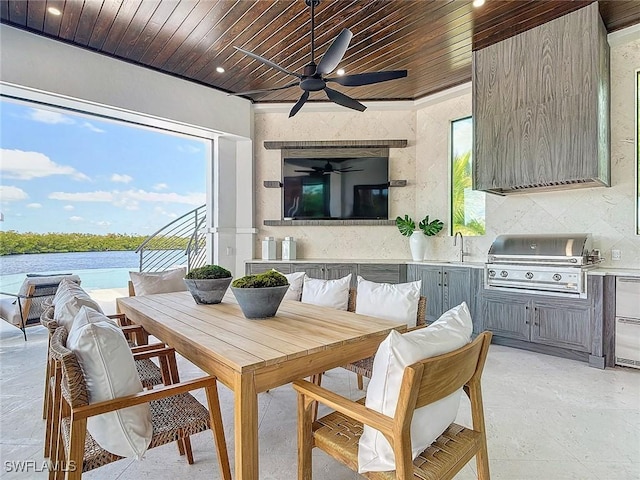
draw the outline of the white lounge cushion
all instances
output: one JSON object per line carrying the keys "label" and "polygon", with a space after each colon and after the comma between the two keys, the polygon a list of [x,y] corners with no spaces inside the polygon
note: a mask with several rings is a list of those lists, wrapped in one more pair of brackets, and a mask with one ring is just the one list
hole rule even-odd
{"label": "white lounge cushion", "polygon": [[301,299],[305,274],[305,272],[295,272],[288,274],[282,274],[281,272],[277,272],[285,276],[289,283],[289,288],[286,293],[283,299],[286,300],[291,300],[300,301]]}
{"label": "white lounge cushion", "polygon": [[331,280],[327,280],[311,278],[305,275],[304,278],[301,302],[306,303],[329,307],[341,310],[347,310],[348,306],[348,299],[351,274],[339,279]]}
{"label": "white lounge cushion", "polygon": [[[17,293],[24,296],[28,291],[29,286],[34,285],[39,285],[54,284],[59,282],[63,279],[67,280],[71,280],[79,284],[81,279],[76,275],[70,274],[47,275],[49,274],[27,274],[27,279],[26,277]],[[17,301],[17,297],[13,296],[7,296],[0,299],[0,317],[13,325],[20,326],[21,322],[20,309]],[[48,298],[42,303],[47,303],[52,300]],[[21,299],[21,304],[24,306],[25,299]],[[34,307],[32,303],[32,313]]]}
{"label": "white lounge cushion", "polygon": [[410,327],[416,326],[418,304],[420,296],[421,280],[401,284],[379,283],[365,280],[362,276],[358,276],[358,282],[355,313],[405,322]]}
{"label": "white lounge cushion", "polygon": [[136,295],[148,295],[153,294],[168,293],[188,290],[184,281],[186,273],[186,267],[180,267],[160,272],[136,272],[130,271],[130,277],[132,281]]}
{"label": "white lounge cushion", "polygon": [[[395,414],[404,368],[420,360],[450,352],[469,343],[472,331],[472,320],[465,302],[444,313],[436,322],[427,327],[403,334],[393,331],[380,345],[374,359],[372,377],[369,383],[365,406],[391,417]],[[437,438],[454,420],[458,411],[461,389],[452,394],[438,401],[415,410],[411,426],[412,453],[414,458]],[[381,433],[366,425],[359,441],[358,460],[360,474],[369,471],[386,471],[395,469],[395,459],[390,445]]]}
{"label": "white lounge cushion", "polygon": [[58,324],[65,327],[67,331],[71,331],[72,325],[76,316],[82,307],[85,306],[95,310],[102,314],[101,306],[94,300],[77,284],[68,280],[62,280],[55,295],[53,300],[54,310],[54,319]]}
{"label": "white lounge cushion", "polygon": [[[67,348],[73,351],[77,357],[85,378],[90,404],[142,392],[142,386],[129,345],[122,331],[114,322],[95,310],[82,306],[73,323],[67,339]],[[99,445],[111,453],[125,457],[135,457],[139,459],[147,449],[152,437],[153,431],[149,404],[143,404],[88,418],[87,429]]]}

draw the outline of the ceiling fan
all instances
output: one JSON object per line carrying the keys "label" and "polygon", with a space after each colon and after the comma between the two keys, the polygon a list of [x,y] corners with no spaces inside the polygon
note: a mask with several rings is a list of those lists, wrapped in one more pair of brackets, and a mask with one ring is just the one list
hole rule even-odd
{"label": "ceiling fan", "polygon": [[339,76],[330,78],[324,76],[331,73],[338,65],[346,52],[353,34],[348,28],[343,29],[326,51],[318,64],[315,63],[314,10],[321,0],[305,0],[306,5],[310,7],[311,13],[311,52],[310,63],[305,66],[302,74],[291,72],[271,61],[256,54],[238,47],[234,47],[239,51],[257,60],[270,67],[292,76],[297,77],[297,81],[279,87],[235,93],[232,95],[246,95],[281,90],[296,86],[300,87],[304,91],[289,113],[289,117],[294,116],[301,108],[309,97],[310,92],[323,90],[331,101],[342,106],[360,111],[365,111],[366,107],[356,100],[342,93],[327,86],[327,82],[334,82],[347,87],[367,85],[407,77],[407,70],[383,71]]}
{"label": "ceiling fan", "polygon": [[324,175],[334,173],[340,174],[360,171],[364,171],[361,169],[355,169],[351,166],[346,167],[342,168],[334,168],[332,164],[328,161],[323,167],[317,166],[310,166],[311,169],[303,170],[294,170],[295,172],[316,174],[319,175]]}

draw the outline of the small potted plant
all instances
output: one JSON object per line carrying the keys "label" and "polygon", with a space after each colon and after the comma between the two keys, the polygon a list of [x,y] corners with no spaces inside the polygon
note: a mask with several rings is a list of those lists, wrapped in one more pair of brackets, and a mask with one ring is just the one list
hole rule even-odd
{"label": "small potted plant", "polygon": [[193,269],[187,273],[184,280],[187,287],[197,304],[214,304],[221,303],[223,297],[232,280],[232,275],[230,271],[218,265],[207,265]]}
{"label": "small potted plant", "polygon": [[418,229],[416,229],[415,223],[411,217],[405,214],[404,218],[398,216],[396,219],[396,224],[401,234],[408,237],[413,261],[423,261],[425,254],[427,245],[425,237],[435,235],[443,229],[444,223],[438,219],[430,221],[428,215],[418,223]]}
{"label": "small potted plant", "polygon": [[231,289],[239,304],[245,317],[249,319],[274,317],[281,302],[289,287],[288,281],[286,277],[278,272],[272,270],[259,274],[245,276],[234,280],[231,285]]}

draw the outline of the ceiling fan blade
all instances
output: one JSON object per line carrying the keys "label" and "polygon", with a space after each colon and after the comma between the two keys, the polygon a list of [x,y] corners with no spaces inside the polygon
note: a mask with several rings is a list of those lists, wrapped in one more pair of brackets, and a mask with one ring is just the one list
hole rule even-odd
{"label": "ceiling fan blade", "polygon": [[337,67],[346,52],[353,34],[349,29],[345,28],[341,32],[324,54],[316,69],[316,74],[320,74],[322,75],[330,73]]}
{"label": "ceiling fan blade", "polygon": [[363,112],[366,108],[366,106],[342,93],[336,90],[330,89],[332,88],[325,87],[325,91],[329,99],[334,102],[345,107]]}
{"label": "ceiling fan blade", "polygon": [[289,118],[293,117],[302,107],[308,98],[309,97],[309,93],[308,91],[304,91],[297,103],[293,106],[292,110],[290,111]]}
{"label": "ceiling fan blade", "polygon": [[261,89],[241,92],[235,93],[230,93],[227,95],[239,96],[246,95],[250,95],[258,93],[262,93],[274,91],[281,90],[292,87],[293,86],[297,86],[301,83],[298,81],[290,83],[284,86],[271,88],[267,89]]}
{"label": "ceiling fan blade", "polygon": [[334,82],[344,86],[359,86],[372,84],[406,77],[407,75],[407,70],[395,70],[393,71],[385,71],[366,73],[347,75],[341,77],[329,78],[324,79],[327,81]]}
{"label": "ceiling fan blade", "polygon": [[270,67],[280,71],[286,74],[298,77],[298,78],[302,78],[302,75],[287,70],[273,62],[256,54],[253,53],[236,46],[234,48],[248,56],[249,56],[257,60]]}

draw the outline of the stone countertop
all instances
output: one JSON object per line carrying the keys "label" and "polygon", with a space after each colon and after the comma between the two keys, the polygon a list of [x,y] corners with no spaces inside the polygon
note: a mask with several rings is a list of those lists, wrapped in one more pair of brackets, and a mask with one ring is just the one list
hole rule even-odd
{"label": "stone countertop", "polygon": [[[471,261],[465,262],[442,260],[433,260],[415,261],[404,259],[342,259],[311,258],[307,259],[285,260],[280,259],[272,260],[253,259],[246,262],[255,263],[334,263],[378,264],[395,264],[418,265],[443,266],[452,266],[484,269],[485,262],[475,262]],[[640,277],[640,269],[611,266],[601,266],[588,271],[588,275],[608,275],[619,276]]]}
{"label": "stone countertop", "polygon": [[599,275],[603,276],[608,275],[617,276],[636,277],[640,277],[640,269],[628,268],[623,268],[611,266],[602,266],[591,270],[587,273],[590,275]]}
{"label": "stone countertop", "polygon": [[421,262],[404,259],[342,259],[313,258],[309,259],[283,260],[282,259],[270,260],[257,259],[247,260],[247,262],[254,263],[334,263],[379,264],[396,264],[419,265],[448,266],[458,266],[474,268],[484,268],[484,263],[480,262],[465,262],[441,260],[425,260]]}

